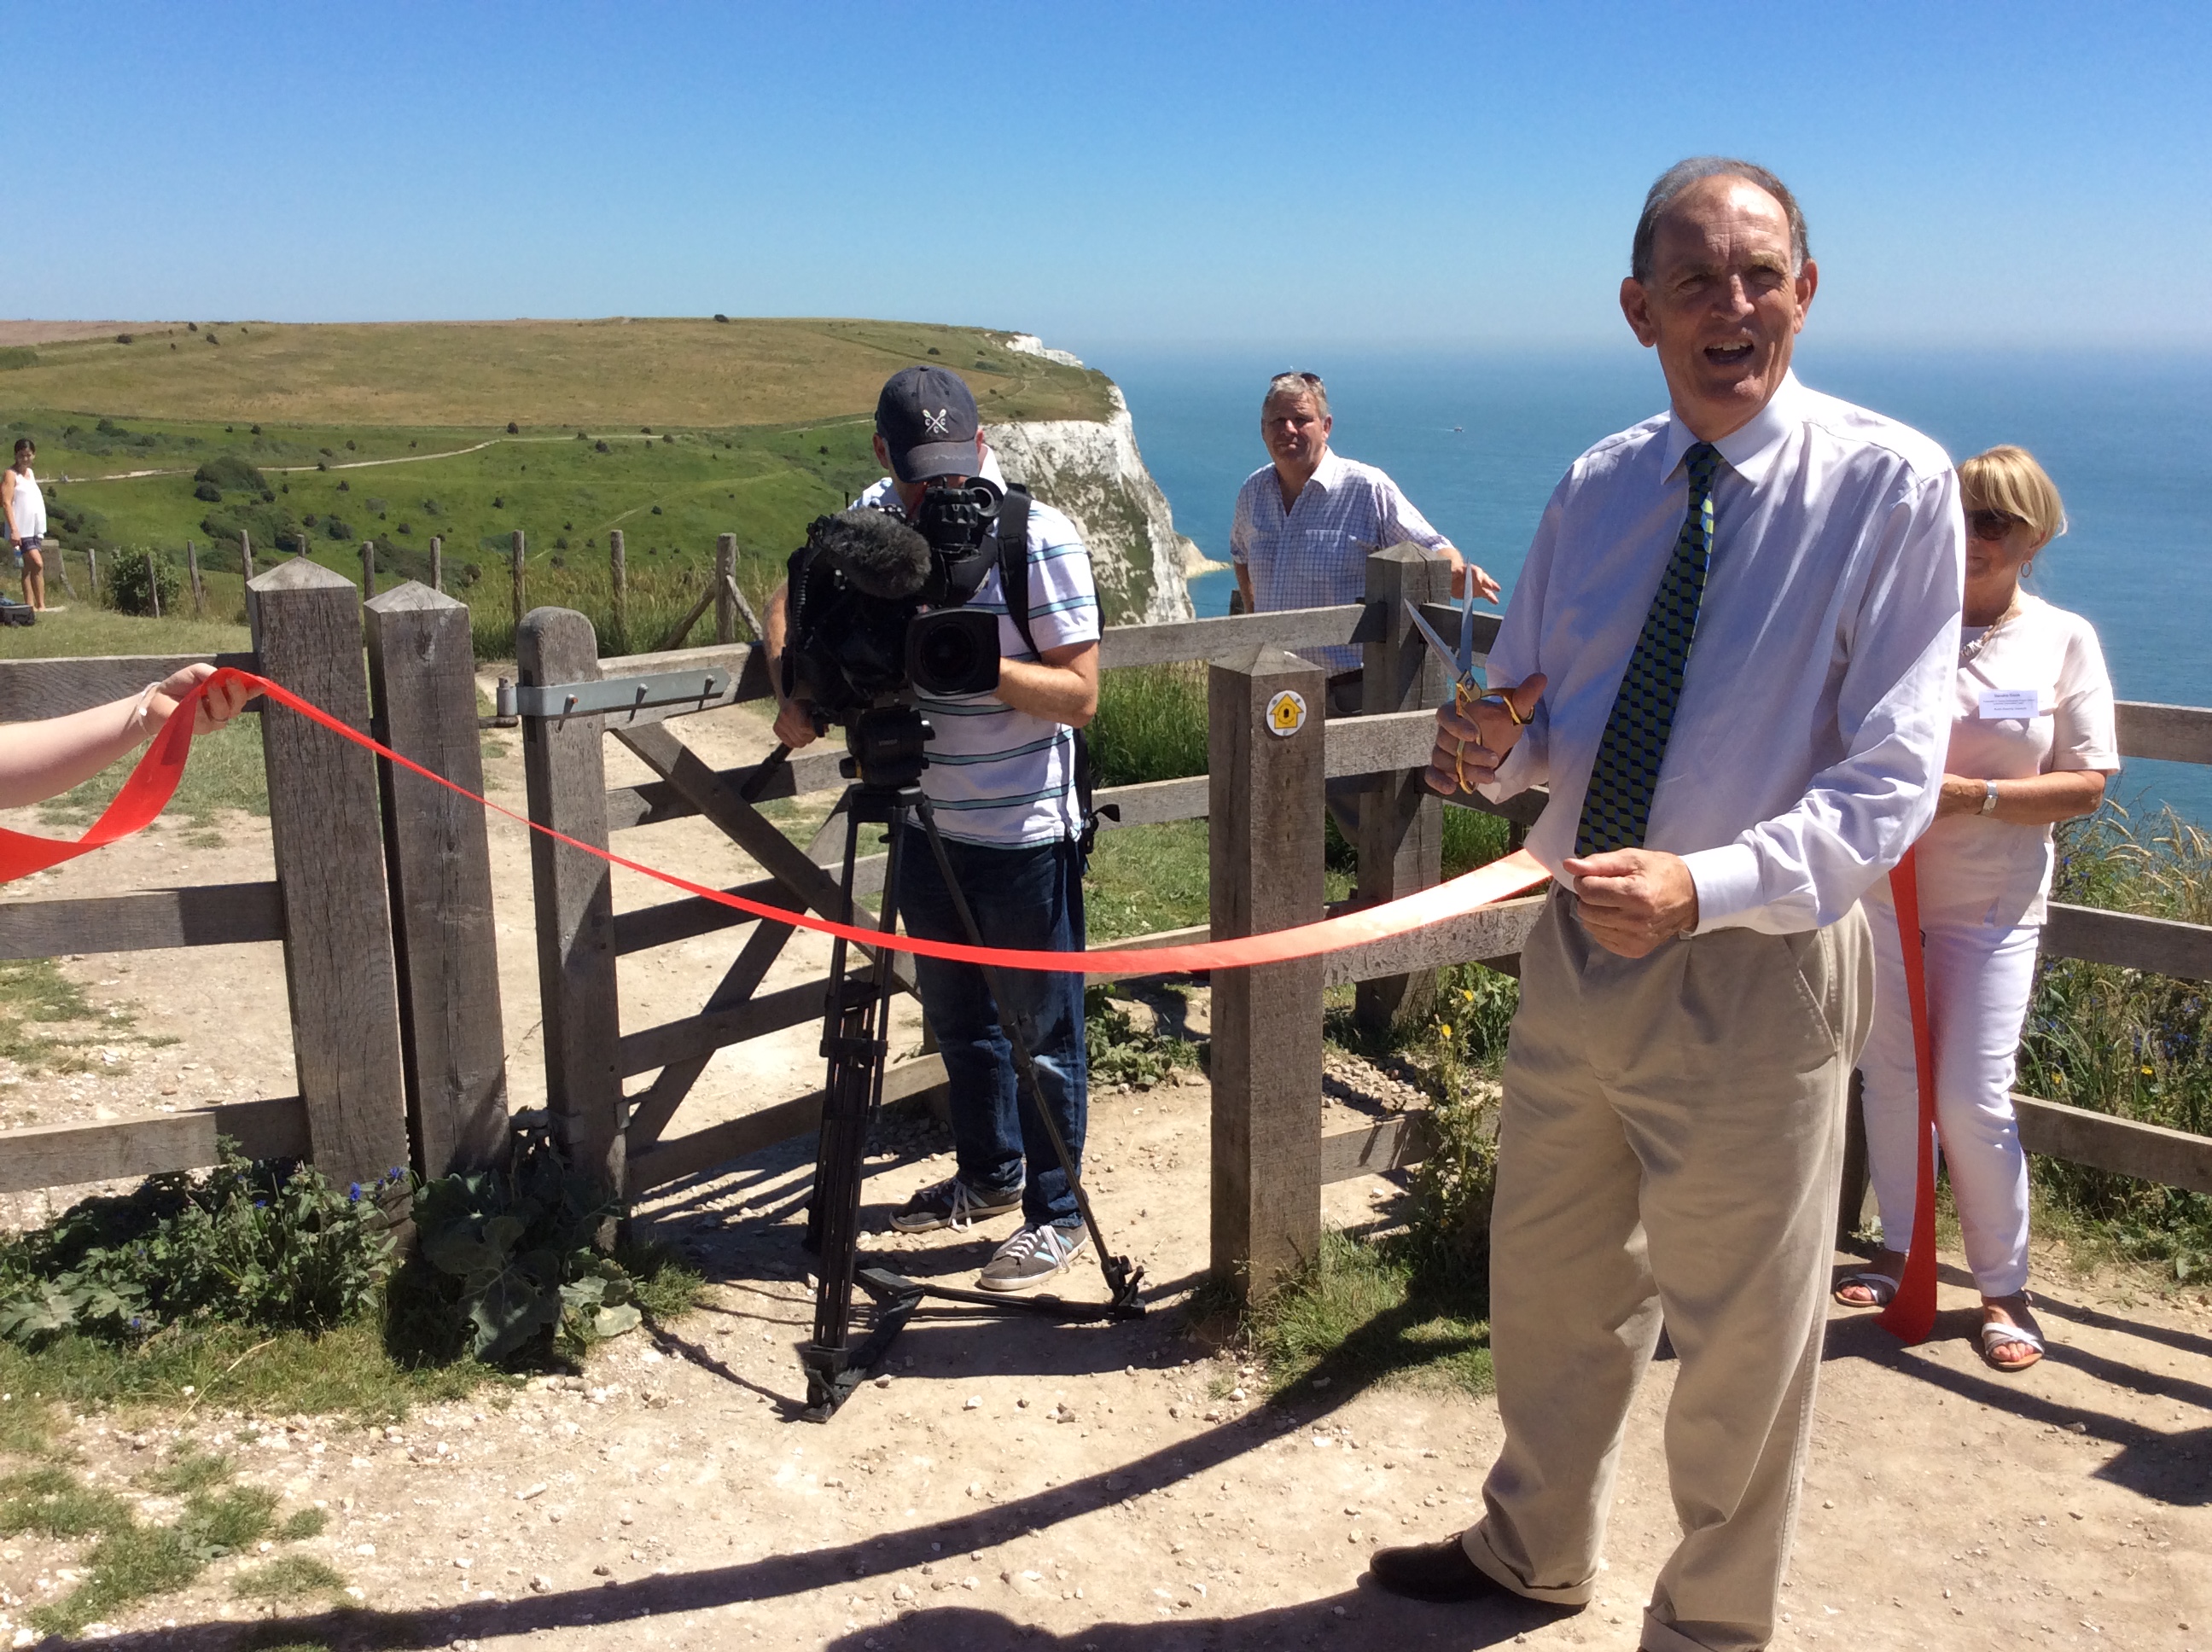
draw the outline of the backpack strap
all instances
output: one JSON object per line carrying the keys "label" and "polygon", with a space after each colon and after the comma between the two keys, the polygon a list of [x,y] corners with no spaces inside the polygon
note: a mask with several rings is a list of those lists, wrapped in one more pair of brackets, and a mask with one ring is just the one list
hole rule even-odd
{"label": "backpack strap", "polygon": [[[1001,591],[1010,616],[1032,655],[1042,657],[1031,628],[1027,530],[1032,496],[1025,488],[1010,484],[1001,502],[997,525]],[[1086,735],[1081,728],[1073,729],[1073,778],[1082,827],[1078,841],[1079,850],[1086,862],[1094,847],[1101,814],[1120,822],[1120,806],[1109,804],[1102,810],[1094,805],[1094,781]]]}

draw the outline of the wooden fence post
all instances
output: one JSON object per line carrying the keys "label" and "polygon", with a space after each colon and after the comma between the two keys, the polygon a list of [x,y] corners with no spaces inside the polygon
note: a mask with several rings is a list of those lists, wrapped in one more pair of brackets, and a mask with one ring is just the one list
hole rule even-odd
{"label": "wooden fence post", "polygon": [[[1407,613],[1406,604],[1449,598],[1448,566],[1420,546],[1403,543],[1371,554],[1366,562],[1366,599],[1381,606],[1381,636],[1364,644],[1362,711],[1370,715],[1434,707],[1448,688],[1444,673]],[[1360,802],[1357,894],[1363,904],[1378,904],[1435,884],[1441,877],[1443,805],[1415,770],[1375,776]],[[1428,970],[1361,981],[1355,987],[1355,1016],[1361,1026],[1377,1032],[1425,1017],[1434,1002],[1436,973]]]}
{"label": "wooden fence post", "polygon": [[204,617],[204,593],[195,543],[188,538],[185,543],[188,574],[195,619]]}
{"label": "wooden fence post", "polygon": [[[1212,987],[1212,1269],[1249,1301],[1261,1297],[1316,1254],[1320,1237],[1322,963],[1317,957],[1218,975]],[[1217,938],[1249,935],[1317,920],[1323,914],[1324,672],[1306,661],[1266,645],[1211,664],[1208,671],[1211,932]]]}
{"label": "wooden fence post", "polygon": [[[483,1169],[505,1158],[509,1139],[503,1034],[485,811],[452,792],[386,761],[379,762],[392,899],[409,1116],[416,1169],[426,1176]],[[369,675],[377,736],[385,744],[473,793],[484,791],[469,614],[465,604],[410,580],[365,604]]]}
{"label": "wooden fence post", "polygon": [[615,631],[623,652],[634,652],[629,631],[627,610],[626,564],[626,544],[623,531],[616,528],[609,532],[609,548],[612,615]]}
{"label": "wooden fence post", "polygon": [[[371,754],[289,710],[271,705],[261,719],[296,1066],[313,1160],[335,1183],[368,1182],[409,1161],[392,928],[386,886],[375,760]],[[332,715],[365,731],[369,720],[357,592],[343,576],[302,557],[281,562],[246,586],[249,618],[261,672]]]}
{"label": "wooden fence post", "polygon": [[526,543],[524,531],[518,529],[513,531],[511,561],[512,597],[512,616],[518,633],[526,613]]}
{"label": "wooden fence post", "polygon": [[735,565],[737,542],[734,533],[723,533],[717,537],[715,559],[715,590],[716,640],[719,644],[728,645],[736,642]]}
{"label": "wooden fence post", "polygon": [[434,592],[442,593],[442,538],[439,536],[433,536],[430,544],[430,586]]}
{"label": "wooden fence post", "polygon": [[249,584],[255,577],[252,544],[249,531],[242,529],[240,533],[240,545],[243,580]]}
{"label": "wooden fence post", "polygon": [[97,599],[100,586],[96,547],[87,546],[88,573],[88,587],[94,599]]}
{"label": "wooden fence post", "polygon": [[[625,1103],[616,1059],[619,1023],[611,899],[611,867],[595,858],[533,832],[531,846],[549,1108],[571,1160],[618,1193],[626,1189]],[[584,843],[605,848],[609,840],[601,718],[578,718],[565,725],[556,719],[526,717],[521,722],[529,817]],[[572,610],[546,607],[526,616],[515,637],[520,684],[549,685],[599,678],[597,639],[587,618]]]}
{"label": "wooden fence post", "polygon": [[155,552],[149,547],[144,554],[149,586],[149,598],[154,617],[160,618],[161,615]]}
{"label": "wooden fence post", "polygon": [[374,541],[363,541],[361,546],[360,554],[363,573],[362,589],[365,597],[373,598],[376,594],[374,550]]}

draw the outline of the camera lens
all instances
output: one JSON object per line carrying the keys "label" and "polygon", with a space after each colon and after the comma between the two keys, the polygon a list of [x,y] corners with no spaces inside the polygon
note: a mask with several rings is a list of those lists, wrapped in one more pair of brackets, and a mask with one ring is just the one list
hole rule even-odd
{"label": "camera lens", "polygon": [[908,634],[908,674],[915,689],[926,695],[940,696],[985,693],[995,688],[1000,678],[997,617],[975,610],[954,609],[920,615],[911,623]]}

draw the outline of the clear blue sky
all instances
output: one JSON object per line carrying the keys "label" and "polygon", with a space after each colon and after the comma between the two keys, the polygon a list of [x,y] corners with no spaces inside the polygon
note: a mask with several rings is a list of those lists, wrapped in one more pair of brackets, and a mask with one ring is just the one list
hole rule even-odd
{"label": "clear blue sky", "polygon": [[1774,166],[1805,201],[1824,280],[1814,320],[1828,337],[1881,343],[2212,344],[2212,6],[2179,5],[1261,5],[319,6],[49,7],[9,26],[1,314],[39,318],[357,319],[711,313],[897,316],[1030,329],[1079,350],[1151,345],[1549,344],[1611,337],[1630,225],[1650,176],[1684,153],[1738,152]]}

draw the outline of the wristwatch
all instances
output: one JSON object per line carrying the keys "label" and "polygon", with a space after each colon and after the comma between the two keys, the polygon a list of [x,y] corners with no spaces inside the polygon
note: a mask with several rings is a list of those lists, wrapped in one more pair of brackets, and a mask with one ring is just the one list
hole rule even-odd
{"label": "wristwatch", "polygon": [[1999,795],[1996,781],[1992,780],[1985,780],[1985,790],[1979,813],[1984,816],[1993,815],[1998,805]]}

